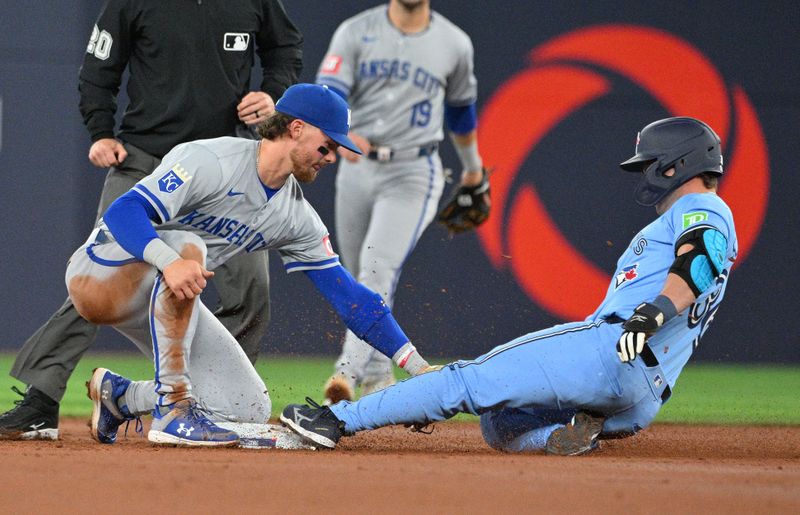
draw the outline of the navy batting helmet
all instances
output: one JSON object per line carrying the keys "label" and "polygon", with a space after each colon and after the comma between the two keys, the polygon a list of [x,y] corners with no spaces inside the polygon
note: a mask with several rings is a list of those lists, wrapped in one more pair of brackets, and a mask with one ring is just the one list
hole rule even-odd
{"label": "navy batting helmet", "polygon": [[[619,165],[628,172],[643,172],[644,176],[636,188],[635,197],[638,203],[645,206],[654,206],[670,193],[692,178],[705,172],[721,175],[723,171],[720,140],[716,133],[704,122],[690,117],[675,117],[656,121],[643,128],[638,135],[635,155]],[[664,173],[674,166],[675,174],[665,177]]]}

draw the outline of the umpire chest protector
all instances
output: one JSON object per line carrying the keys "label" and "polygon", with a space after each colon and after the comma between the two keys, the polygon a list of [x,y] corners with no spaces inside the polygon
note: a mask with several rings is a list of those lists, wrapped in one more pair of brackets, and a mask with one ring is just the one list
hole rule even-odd
{"label": "umpire chest protector", "polygon": [[[654,206],[670,193],[692,178],[705,172],[722,175],[723,171],[720,139],[710,127],[701,121],[690,117],[676,117],[656,121],[646,126],[638,135],[635,155],[619,165],[625,170],[631,172],[643,172],[644,176],[636,188],[635,198],[638,203],[645,206]],[[673,175],[667,177],[664,173],[674,167],[675,171]]]}

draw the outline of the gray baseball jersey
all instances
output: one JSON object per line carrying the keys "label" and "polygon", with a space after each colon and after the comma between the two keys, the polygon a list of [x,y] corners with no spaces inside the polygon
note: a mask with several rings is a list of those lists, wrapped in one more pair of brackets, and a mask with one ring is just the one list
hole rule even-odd
{"label": "gray baseball jersey", "polygon": [[473,72],[473,47],[468,35],[440,14],[432,11],[430,24],[425,31],[415,34],[404,34],[390,23],[386,5],[367,10],[343,22],[334,34],[326,56],[318,71],[317,81],[346,93],[352,110],[352,130],[377,145],[388,145],[395,149],[403,149],[443,140],[443,125],[444,103],[454,106],[468,105],[476,101],[477,93],[477,81]]}
{"label": "gray baseball jersey", "polygon": [[[339,260],[330,243],[327,229],[312,206],[305,200],[300,185],[291,174],[283,187],[269,199],[257,174],[256,161],[259,142],[238,138],[224,137],[181,144],[167,154],[158,168],[149,176],[140,181],[133,189],[150,203],[163,222],[158,227],[159,231],[182,230],[191,232],[201,237],[208,248],[207,266],[210,271],[238,253],[274,249],[278,250],[288,271],[328,268],[337,265]],[[106,229],[105,223],[101,221],[101,228]]]}

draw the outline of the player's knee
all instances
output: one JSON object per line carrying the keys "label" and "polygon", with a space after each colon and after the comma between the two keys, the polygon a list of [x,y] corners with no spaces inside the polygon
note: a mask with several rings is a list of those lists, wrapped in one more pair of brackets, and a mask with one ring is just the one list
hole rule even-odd
{"label": "player's knee", "polygon": [[251,421],[261,423],[268,421],[271,416],[272,403],[268,393],[265,391],[253,404]]}
{"label": "player's knee", "polygon": [[272,403],[268,392],[265,387],[263,390],[242,392],[239,395],[233,394],[229,400],[231,413],[228,415],[233,421],[247,423],[266,423],[269,419],[271,415]]}
{"label": "player's knee", "polygon": [[482,435],[486,443],[493,449],[501,451],[507,451],[508,440],[499,429],[497,422],[497,418],[500,414],[496,412],[488,412],[490,413],[485,413],[480,416],[480,424]]}
{"label": "player's knee", "polygon": [[192,237],[183,242],[179,249],[179,253],[183,259],[196,261],[205,267],[206,248],[205,244],[200,238],[200,237],[190,233]]}
{"label": "player's knee", "polygon": [[249,412],[247,415],[249,419],[248,422],[259,423],[265,423],[271,416],[271,412],[272,406],[271,399],[267,391],[260,394],[254,399],[249,408]]}
{"label": "player's knee", "polygon": [[629,437],[646,428],[652,423],[660,408],[660,402],[648,400],[636,404],[633,408],[609,417],[605,421],[603,427],[603,431],[600,436],[601,439],[616,439]]}
{"label": "player's knee", "polygon": [[150,266],[142,262],[123,266],[112,276],[102,279],[89,274],[74,275],[68,279],[67,285],[69,296],[77,312],[86,320],[95,325],[115,325],[127,319],[130,315],[130,301],[137,293],[139,286],[150,271]]}
{"label": "player's knee", "polygon": [[178,252],[183,259],[192,260],[197,262],[204,266],[207,253],[207,248],[205,243],[201,237],[193,233],[186,231],[168,231],[159,235],[167,244]]}

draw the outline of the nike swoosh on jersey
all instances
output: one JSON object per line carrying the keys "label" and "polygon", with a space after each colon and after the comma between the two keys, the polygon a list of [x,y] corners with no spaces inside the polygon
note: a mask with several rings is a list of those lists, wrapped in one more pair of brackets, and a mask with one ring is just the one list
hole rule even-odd
{"label": "nike swoosh on jersey", "polygon": [[232,188],[226,195],[232,197],[244,194],[244,192],[235,192]]}
{"label": "nike swoosh on jersey", "polygon": [[368,43],[373,42],[377,40],[377,37],[375,36],[369,37],[371,36],[362,36],[362,41],[366,43]]}

